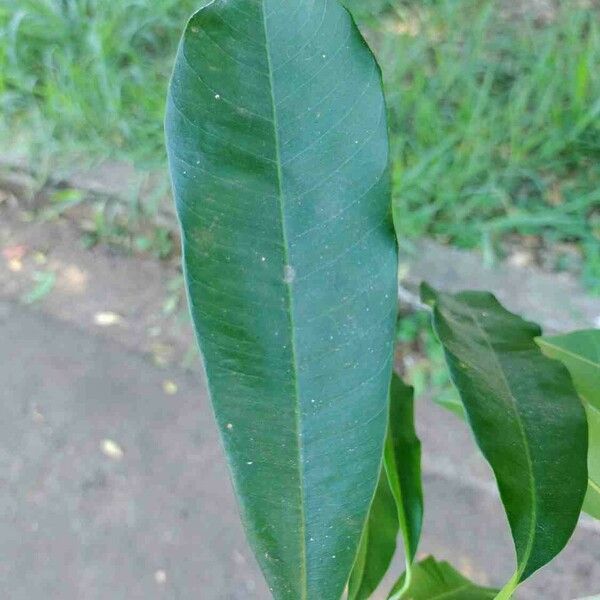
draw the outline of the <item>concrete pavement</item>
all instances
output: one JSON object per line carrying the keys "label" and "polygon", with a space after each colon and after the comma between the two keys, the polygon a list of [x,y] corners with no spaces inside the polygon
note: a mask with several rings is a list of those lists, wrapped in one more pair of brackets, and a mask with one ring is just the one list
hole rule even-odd
{"label": "concrete pavement", "polygon": [[[0,598],[11,600],[228,600],[269,598],[266,588],[245,543],[201,376],[173,369],[168,373],[178,392],[164,393],[165,372],[142,356],[107,338],[95,336],[63,321],[8,301],[0,304],[0,550]],[[422,550],[448,560],[482,583],[498,584],[512,572],[512,549],[504,518],[486,465],[482,462],[466,428],[451,415],[428,402],[419,403],[419,430],[425,448],[426,524]],[[585,519],[568,551],[522,589],[520,599],[570,600],[600,591],[600,534],[592,521]],[[402,569],[399,556],[393,577]]]}
{"label": "concrete pavement", "polygon": [[169,396],[163,390],[164,373],[143,358],[105,339],[95,337],[41,314],[6,303],[1,305],[0,334],[0,404],[2,411],[0,426],[0,598],[8,600],[130,600],[178,599],[237,600],[267,597],[244,540],[211,416],[199,377],[181,373],[175,380],[179,393]]}

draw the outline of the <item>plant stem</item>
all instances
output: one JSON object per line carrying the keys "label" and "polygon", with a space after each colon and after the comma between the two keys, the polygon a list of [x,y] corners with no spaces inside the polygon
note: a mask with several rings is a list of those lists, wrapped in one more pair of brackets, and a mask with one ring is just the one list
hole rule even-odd
{"label": "plant stem", "polygon": [[518,585],[519,581],[519,574],[517,571],[513,576],[497,595],[495,600],[510,600]]}

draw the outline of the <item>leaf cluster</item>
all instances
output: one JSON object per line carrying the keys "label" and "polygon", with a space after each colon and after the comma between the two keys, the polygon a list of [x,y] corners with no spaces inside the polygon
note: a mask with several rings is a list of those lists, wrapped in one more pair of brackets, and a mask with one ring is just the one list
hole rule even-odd
{"label": "leaf cluster", "polygon": [[431,558],[417,560],[424,510],[421,476],[421,445],[416,433],[413,390],[392,373],[397,307],[397,245],[390,208],[389,148],[380,69],[349,13],[335,0],[216,0],[191,17],[181,42],[168,97],[166,127],[171,174],[181,226],[188,295],[217,422],[220,428],[248,537],[275,599],[294,600],[365,600],[374,594],[388,570],[401,539],[407,566],[388,594],[389,600],[509,599],[521,583],[559,554],[569,541],[583,509],[599,517],[600,445],[600,331],[591,331],[544,338],[540,327],[509,312],[490,294],[482,292],[441,293],[423,284],[421,301],[431,309],[433,326],[461,402],[461,411],[494,475],[516,549],[515,573],[500,591],[469,582],[448,564]]}

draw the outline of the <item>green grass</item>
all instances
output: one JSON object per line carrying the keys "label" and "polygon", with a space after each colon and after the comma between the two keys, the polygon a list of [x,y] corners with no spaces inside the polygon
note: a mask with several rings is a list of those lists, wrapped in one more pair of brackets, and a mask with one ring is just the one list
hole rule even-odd
{"label": "green grass", "polygon": [[188,17],[198,4],[197,0],[37,0],[0,0],[0,107],[4,129],[19,132],[19,141],[37,161],[65,164],[74,157],[108,157],[131,160],[142,165],[162,165],[164,158],[162,128],[165,91],[179,37]]}
{"label": "green grass", "polygon": [[397,324],[397,332],[396,363],[400,368],[403,379],[414,387],[416,398],[427,396],[440,405],[460,414],[460,401],[455,387],[453,386],[445,360],[444,351],[433,330],[430,313],[425,311],[403,313]]}
{"label": "green grass", "polygon": [[549,245],[559,241],[576,241],[586,257],[586,278],[591,285],[600,281],[600,70],[600,12],[576,8],[577,2],[564,2],[553,24],[542,28],[532,19],[505,19],[493,8],[499,4],[472,0],[448,0],[395,9],[377,28],[385,32],[379,53],[385,72],[390,112],[394,163],[394,200],[399,231],[409,238],[428,234],[462,247],[482,246],[491,251],[506,232],[541,235]]}
{"label": "green grass", "polygon": [[[488,257],[501,253],[500,243],[506,234],[535,235],[548,245],[567,242],[580,251],[583,275],[591,287],[600,288],[600,13],[578,0],[560,2],[559,13],[550,24],[540,25],[532,18],[508,18],[498,8],[512,3],[499,0],[348,0],[356,9],[358,20],[366,26],[383,67],[388,97],[392,142],[395,214],[402,241],[428,235],[460,247],[482,247]],[[162,120],[165,91],[174,51],[186,18],[201,1],[183,0],[0,0],[0,135],[23,148],[39,171],[107,157],[130,160],[143,167],[163,166]],[[556,253],[557,268],[567,261]]]}

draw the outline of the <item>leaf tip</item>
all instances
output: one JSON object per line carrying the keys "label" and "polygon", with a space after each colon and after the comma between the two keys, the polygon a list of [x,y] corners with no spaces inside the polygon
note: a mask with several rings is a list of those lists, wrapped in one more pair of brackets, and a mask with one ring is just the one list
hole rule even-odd
{"label": "leaf tip", "polygon": [[420,291],[421,300],[424,304],[433,308],[437,302],[438,294],[435,289],[425,282],[421,282]]}

